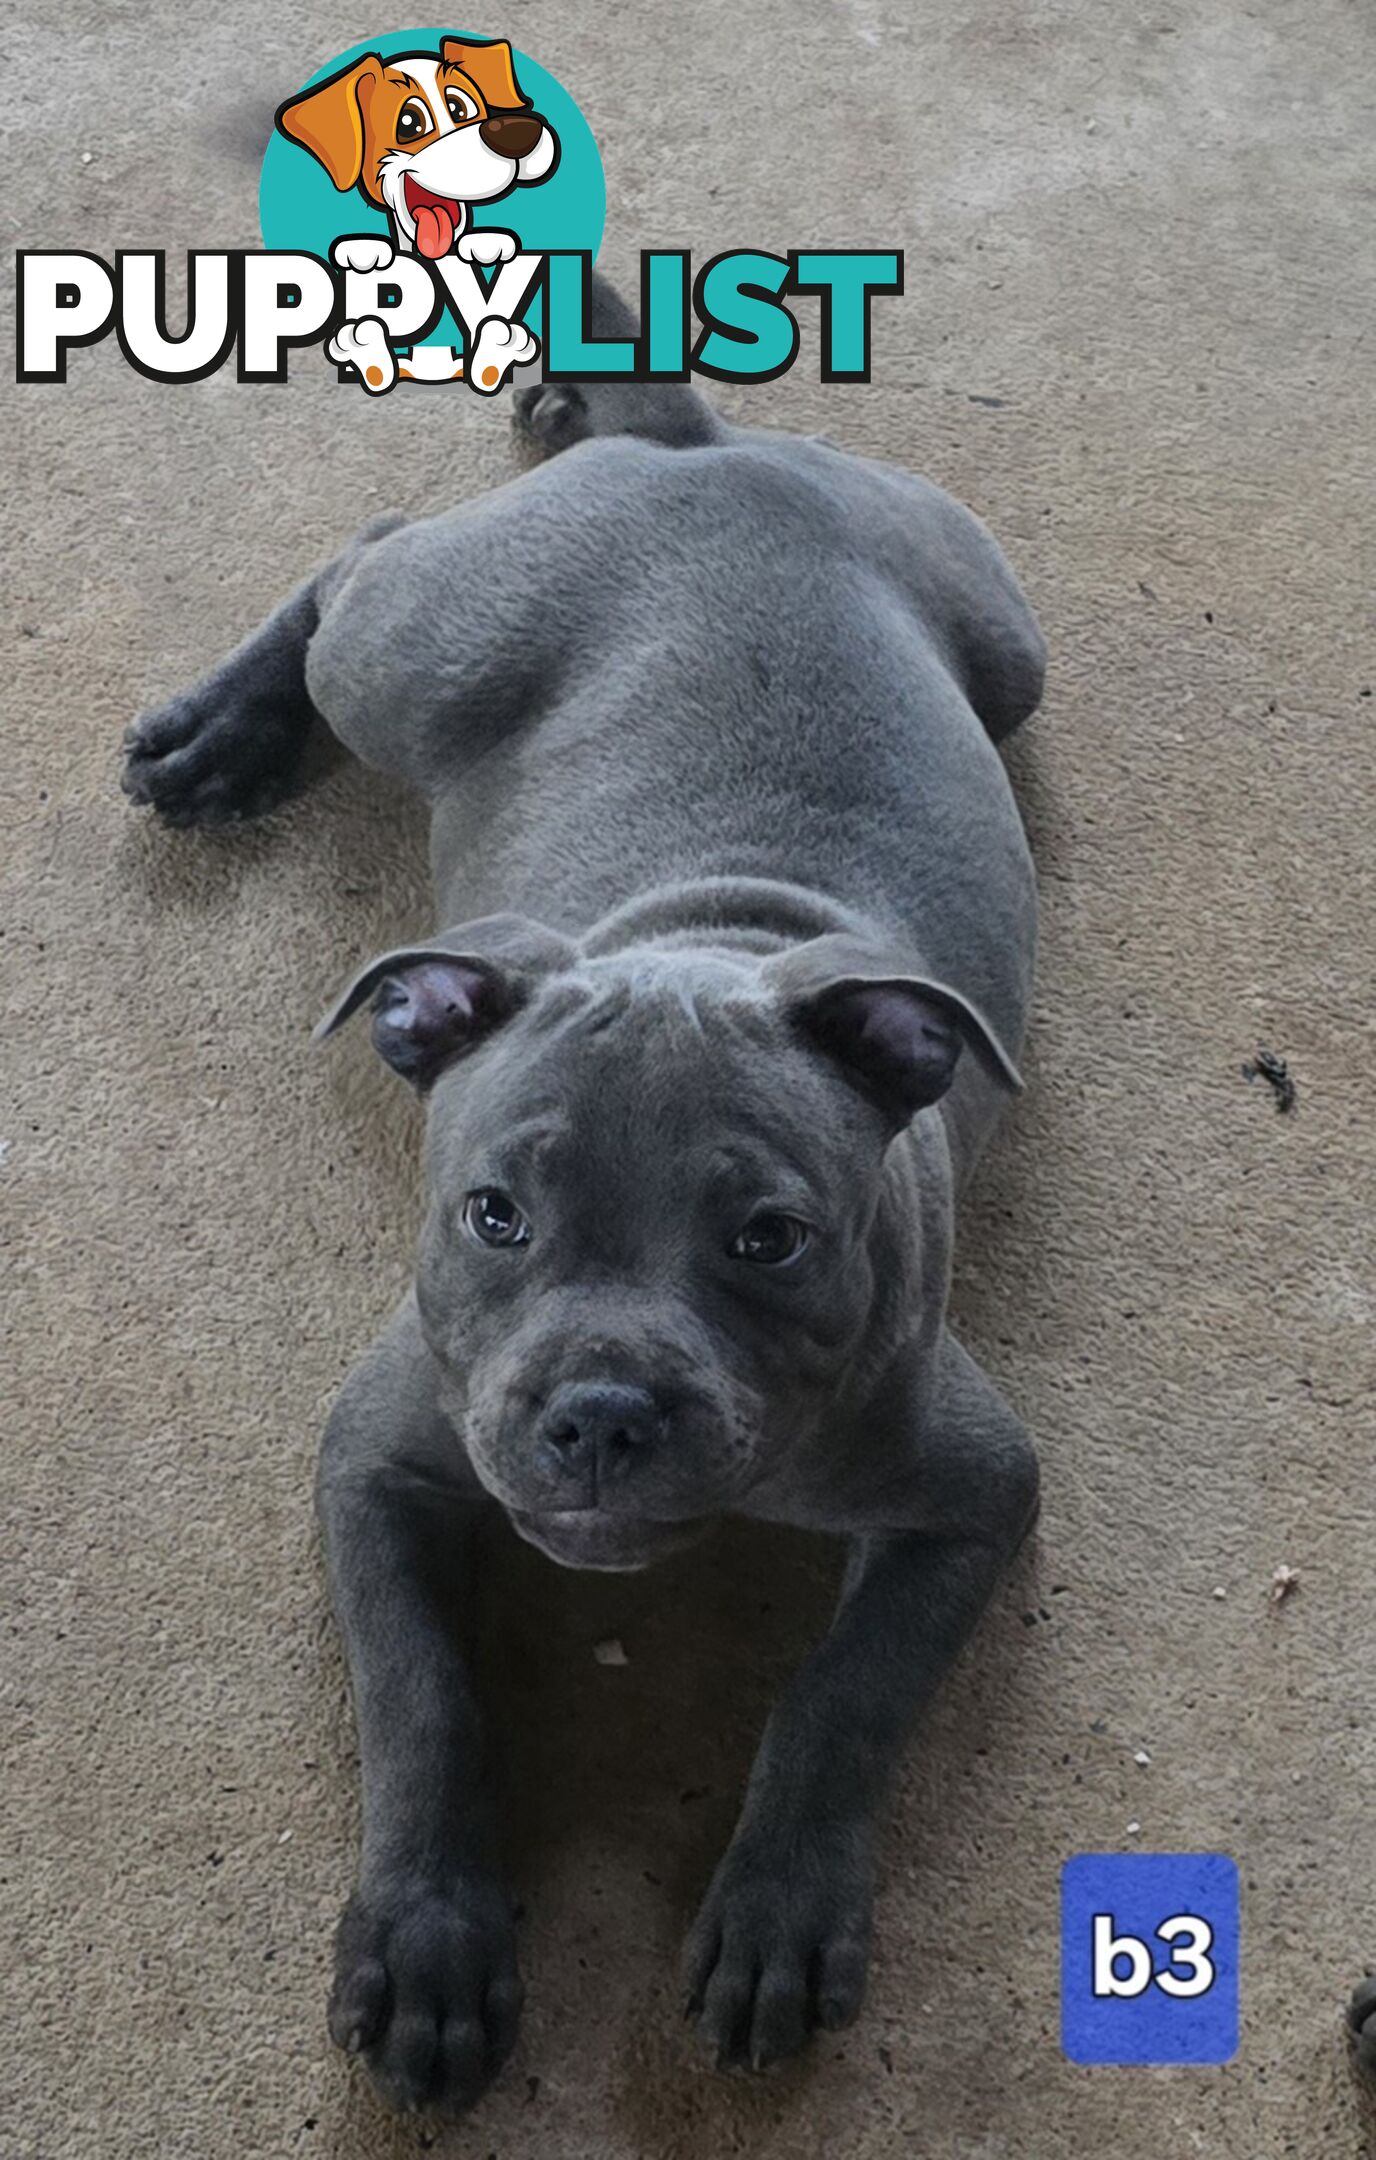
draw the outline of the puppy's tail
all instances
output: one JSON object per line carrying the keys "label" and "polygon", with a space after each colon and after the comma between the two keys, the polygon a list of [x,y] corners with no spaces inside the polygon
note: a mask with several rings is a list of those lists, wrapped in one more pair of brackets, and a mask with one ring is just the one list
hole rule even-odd
{"label": "puppy's tail", "polygon": [[[694,447],[727,440],[729,428],[694,388],[682,383],[624,382],[532,383],[515,391],[515,426],[546,457],[594,436],[631,435],[674,447]],[[592,272],[588,333],[592,339],[635,338],[639,328],[635,313],[600,272]]]}

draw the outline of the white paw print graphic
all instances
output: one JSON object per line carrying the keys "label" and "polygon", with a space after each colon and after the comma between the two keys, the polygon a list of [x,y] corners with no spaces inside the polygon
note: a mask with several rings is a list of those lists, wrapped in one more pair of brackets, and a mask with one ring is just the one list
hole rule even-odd
{"label": "white paw print graphic", "polygon": [[342,237],[335,242],[331,251],[333,260],[339,268],[361,274],[377,273],[389,268],[394,258],[393,249],[388,239],[382,235],[359,235]]}
{"label": "white paw print graphic", "polygon": [[492,394],[499,389],[513,368],[526,365],[537,357],[540,350],[539,341],[524,324],[495,316],[486,318],[480,325],[466,364],[466,376],[470,386],[484,394]]}
{"label": "white paw print graphic", "polygon": [[515,237],[507,231],[476,229],[463,234],[456,244],[455,254],[466,263],[488,267],[512,260],[518,251],[518,244]]}
{"label": "white paw print graphic", "polygon": [[328,355],[340,365],[355,369],[366,391],[373,395],[380,395],[392,387],[396,379],[396,363],[382,323],[377,317],[365,317],[355,322],[342,324],[327,346]]}

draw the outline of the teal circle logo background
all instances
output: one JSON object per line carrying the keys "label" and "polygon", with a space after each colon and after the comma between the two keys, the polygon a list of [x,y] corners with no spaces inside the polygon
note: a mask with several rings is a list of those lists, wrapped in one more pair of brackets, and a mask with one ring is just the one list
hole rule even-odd
{"label": "teal circle logo background", "polygon": [[[552,75],[513,44],[513,64],[520,89],[552,127],[561,146],[558,164],[548,180],[514,188],[501,199],[471,206],[470,224],[513,231],[525,250],[580,249],[596,257],[605,223],[606,192],[602,163],[592,131],[572,97]],[[263,160],[259,198],[260,224],[265,247],[309,252],[328,260],[333,242],[345,235],[372,233],[391,236],[389,217],[356,190],[339,191],[315,157],[274,129]],[[357,43],[322,65],[300,88],[307,90],[374,52],[385,61],[411,54],[437,53],[445,36],[485,42],[487,34],[446,26],[397,31]],[[426,343],[463,345],[462,331],[447,312]],[[538,331],[540,309],[538,299],[525,318]]]}

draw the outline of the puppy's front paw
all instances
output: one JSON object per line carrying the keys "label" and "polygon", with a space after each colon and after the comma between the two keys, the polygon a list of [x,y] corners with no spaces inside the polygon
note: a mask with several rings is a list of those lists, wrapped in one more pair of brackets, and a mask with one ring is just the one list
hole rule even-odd
{"label": "puppy's front paw", "polygon": [[334,1982],[329,2009],[330,2035],[348,2053],[362,2053],[381,2098],[397,2109],[435,2108],[454,2113],[473,2105],[508,2057],[515,2041],[523,1995],[518,1969],[510,1897],[495,1876],[469,1871],[442,1888],[424,1880],[404,1880],[361,1887],[344,1912],[336,1937]]}
{"label": "puppy's front paw", "polygon": [[377,317],[362,317],[358,321],[343,323],[327,345],[328,356],[339,365],[354,368],[368,394],[379,395],[391,389],[397,377],[396,363],[383,325]]}
{"label": "puppy's front paw", "polygon": [[467,379],[472,387],[486,394],[491,394],[498,390],[513,368],[526,365],[538,357],[540,349],[539,341],[522,322],[509,322],[498,316],[490,316],[480,324],[467,365]]}
{"label": "puppy's front paw", "polygon": [[464,233],[457,242],[455,252],[461,260],[472,265],[492,266],[505,263],[513,259],[518,251],[518,243],[514,235],[502,230],[478,228]]}
{"label": "puppy's front paw", "polygon": [[745,2062],[757,2069],[801,2052],[815,2029],[835,2030],[852,2022],[861,2007],[868,1964],[872,1902],[870,1867],[864,1839],[806,1833],[800,1836],[738,1836],[721,1861],[687,1941],[683,1971],[688,2013],[722,2068]]}
{"label": "puppy's front paw", "polygon": [[1368,1975],[1355,1989],[1348,2006],[1348,2024],[1353,2037],[1357,2061],[1368,2077],[1376,2081],[1376,1975]]}
{"label": "puppy's front paw", "polygon": [[335,242],[331,250],[332,259],[338,267],[361,274],[373,274],[389,268],[394,258],[393,249],[386,236],[371,234],[342,237]]}

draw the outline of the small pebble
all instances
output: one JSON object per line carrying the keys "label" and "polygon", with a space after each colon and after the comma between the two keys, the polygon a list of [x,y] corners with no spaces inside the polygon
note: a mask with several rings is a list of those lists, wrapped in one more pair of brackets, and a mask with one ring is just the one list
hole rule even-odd
{"label": "small pebble", "polygon": [[1220,1601],[1225,1600],[1227,1596],[1227,1592],[1225,1588],[1221,1586],[1215,1586],[1212,1592],[1213,1598]]}
{"label": "small pebble", "polygon": [[595,1661],[600,1665],[610,1667],[625,1667],[630,1662],[621,1641],[616,1638],[609,1638],[594,1645],[593,1654]]}
{"label": "small pebble", "polygon": [[1150,1753],[1144,1749],[1139,1749],[1134,1752],[1134,1762],[1140,1766],[1148,1766],[1152,1759]]}
{"label": "small pebble", "polygon": [[94,153],[87,151],[83,151],[80,155],[80,163],[84,166],[88,166],[94,162]]}
{"label": "small pebble", "polygon": [[1126,1833],[1132,1837],[1140,1833],[1141,1827],[1140,1821],[1133,1820],[1128,1822],[1126,1829]]}
{"label": "small pebble", "polygon": [[1299,1571],[1281,1563],[1275,1570],[1272,1577],[1270,1596],[1273,1603],[1280,1604],[1298,1587],[1300,1580]]}

